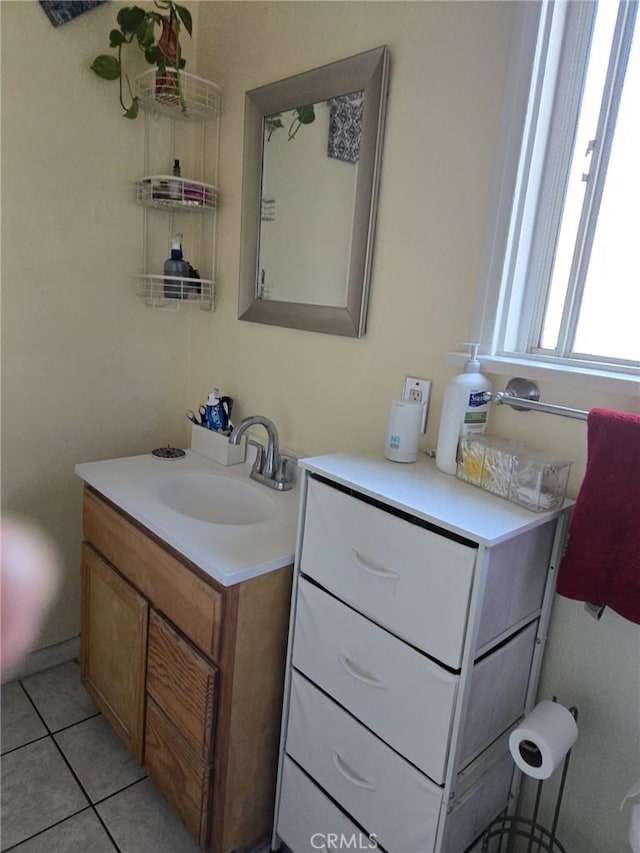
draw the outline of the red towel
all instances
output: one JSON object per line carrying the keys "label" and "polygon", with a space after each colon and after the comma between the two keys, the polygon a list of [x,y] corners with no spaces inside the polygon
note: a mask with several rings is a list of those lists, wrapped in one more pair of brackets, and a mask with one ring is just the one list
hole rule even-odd
{"label": "red towel", "polygon": [[579,492],[570,525],[566,550],[559,568],[557,591],[564,596],[591,603],[600,607],[608,606],[627,619],[640,624],[640,415],[602,409],[592,409],[587,417],[588,452],[585,476]]}

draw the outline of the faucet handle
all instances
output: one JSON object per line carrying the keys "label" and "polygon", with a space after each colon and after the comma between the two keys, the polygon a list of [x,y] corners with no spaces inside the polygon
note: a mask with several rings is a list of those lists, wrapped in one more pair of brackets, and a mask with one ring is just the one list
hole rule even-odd
{"label": "faucet handle", "polygon": [[290,483],[293,479],[293,474],[290,470],[291,465],[297,465],[297,458],[288,454],[285,452],[281,452],[279,457],[277,470],[275,478],[277,482],[284,483]]}
{"label": "faucet handle", "polygon": [[265,457],[265,447],[258,441],[253,439],[249,439],[247,444],[256,448],[256,456],[253,464],[252,471],[261,474],[263,470]]}

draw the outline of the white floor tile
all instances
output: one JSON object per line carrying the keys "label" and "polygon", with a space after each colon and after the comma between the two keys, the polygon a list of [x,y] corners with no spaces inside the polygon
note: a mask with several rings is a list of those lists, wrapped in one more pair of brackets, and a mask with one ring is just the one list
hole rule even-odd
{"label": "white floor tile", "polygon": [[96,808],[122,853],[196,853],[200,850],[180,821],[171,811],[149,780],[145,779],[99,804]]}
{"label": "white floor tile", "polygon": [[47,737],[5,755],[2,760],[1,771],[2,776],[1,795],[1,828],[2,850],[18,843],[83,809],[88,805],[87,799],[78,785],[51,738]]}
{"label": "white floor tile", "polygon": [[96,714],[98,710],[80,683],[80,665],[71,661],[26,678],[21,681],[49,729],[54,732],[85,719]]}
{"label": "white floor tile", "polygon": [[3,754],[16,748],[47,735],[47,730],[19,682],[15,681],[2,686],[0,691],[1,727],[1,749]]}
{"label": "white floor tile", "polygon": [[55,739],[93,803],[103,799],[144,777],[146,773],[135,760],[102,715],[81,722],[56,734]]}

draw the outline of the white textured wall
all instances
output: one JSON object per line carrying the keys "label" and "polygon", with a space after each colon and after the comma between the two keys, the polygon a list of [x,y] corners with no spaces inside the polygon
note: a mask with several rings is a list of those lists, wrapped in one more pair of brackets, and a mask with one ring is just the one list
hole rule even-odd
{"label": "white textured wall", "polygon": [[2,510],[26,513],[53,533],[61,553],[65,581],[58,602],[39,642],[41,647],[72,637],[79,632],[79,568],[81,483],[72,472],[77,462],[142,453],[162,444],[184,442],[185,387],[189,352],[188,317],[144,308],[134,293],[133,273],[141,272],[142,209],[134,203],[133,181],[142,175],[144,121],[121,119],[116,84],[102,81],[88,68],[94,56],[105,51],[119,4],[108,3],[54,29],[37,1],[2,3]]}
{"label": "white textured wall", "polygon": [[[218,311],[210,317],[195,317],[192,349],[191,396],[195,398],[217,383],[236,397],[242,414],[263,413],[275,419],[285,443],[305,453],[382,448],[390,399],[400,394],[406,373],[435,380],[425,448],[434,446],[445,382],[455,371],[445,366],[443,354],[468,339],[487,218],[488,197],[499,122],[513,8],[510,3],[456,2],[305,2],[289,3],[215,2],[200,7],[199,70],[223,86],[223,109]],[[392,66],[368,331],[362,340],[354,340],[237,321],[244,91],[385,43],[390,47]],[[584,613],[580,603],[557,599],[539,695],[579,706],[581,738],[574,750],[559,828],[561,842],[574,853],[624,853],[629,812],[618,812],[623,793],[638,775],[640,633],[638,627],[607,611],[599,625]],[[492,411],[492,430],[576,460],[570,488],[574,496],[584,473],[586,424],[537,413],[519,413],[506,409]],[[586,409],[596,406],[638,410],[638,399],[545,382],[541,387],[543,400]],[[504,387],[506,377],[491,377],[497,389]]]}

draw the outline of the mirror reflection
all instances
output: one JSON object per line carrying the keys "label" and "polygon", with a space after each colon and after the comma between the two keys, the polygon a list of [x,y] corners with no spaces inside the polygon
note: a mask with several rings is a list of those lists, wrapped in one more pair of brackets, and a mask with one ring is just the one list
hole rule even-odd
{"label": "mirror reflection", "polygon": [[242,320],[356,337],[365,333],[389,66],[387,47],[380,47],[246,92],[245,102],[242,216],[238,317]]}
{"label": "mirror reflection", "polygon": [[[364,98],[364,92],[360,90],[286,112],[266,116],[264,122],[260,225],[259,270],[256,297],[261,300],[279,300],[346,308],[349,266]],[[314,239],[314,235],[322,235],[322,239]]]}

